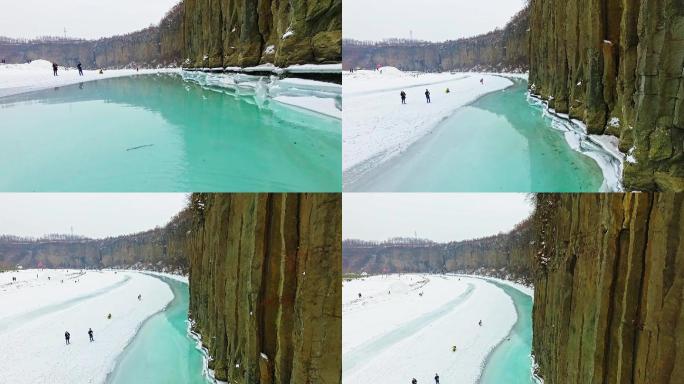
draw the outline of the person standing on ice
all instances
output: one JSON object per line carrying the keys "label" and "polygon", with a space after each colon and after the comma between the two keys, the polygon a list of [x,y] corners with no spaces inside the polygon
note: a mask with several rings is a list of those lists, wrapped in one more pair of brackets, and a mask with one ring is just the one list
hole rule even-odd
{"label": "person standing on ice", "polygon": [[67,331],[65,331],[65,335],[66,345],[69,345],[70,343],[70,333]]}
{"label": "person standing on ice", "polygon": [[53,76],[58,76],[58,65],[55,63],[52,64],[53,70]]}
{"label": "person standing on ice", "polygon": [[431,103],[430,94],[429,90],[427,89],[426,88],[425,94],[427,103]]}
{"label": "person standing on ice", "polygon": [[416,379],[414,377],[412,380],[412,384],[417,384],[418,383]]}
{"label": "person standing on ice", "polygon": [[433,379],[435,379],[435,383],[438,384],[439,384],[439,376],[436,372],[435,378]]}
{"label": "person standing on ice", "polygon": [[77,66],[79,72],[79,76],[83,76],[82,64],[79,62]]}
{"label": "person standing on ice", "polygon": [[93,336],[94,332],[93,332],[92,328],[89,328],[88,334],[89,336],[90,342],[93,342],[94,341],[94,337]]}
{"label": "person standing on ice", "polygon": [[484,80],[482,77],[480,80],[481,85],[484,85]]}
{"label": "person standing on ice", "polygon": [[403,91],[402,90],[400,94],[401,98],[402,104],[406,104],[406,93]]}
{"label": "person standing on ice", "polygon": [[479,326],[482,326],[482,320],[479,321]]}

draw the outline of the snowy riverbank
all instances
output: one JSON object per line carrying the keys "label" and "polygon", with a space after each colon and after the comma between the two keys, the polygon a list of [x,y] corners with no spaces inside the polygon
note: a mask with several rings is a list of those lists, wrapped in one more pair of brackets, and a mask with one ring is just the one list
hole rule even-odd
{"label": "snowy riverbank", "polygon": [[137,71],[134,69],[104,70],[103,74],[99,74],[98,70],[84,70],[84,76],[79,76],[77,68],[69,68],[59,67],[58,76],[53,76],[52,68],[52,64],[45,60],[35,60],[27,64],[0,64],[0,97],[13,95],[45,89],[64,86],[86,82],[119,77],[160,73],[179,73],[180,69],[167,68],[155,69],[141,69]]}
{"label": "snowy riverbank", "polygon": [[[343,383],[409,382],[414,376],[419,383],[432,382],[433,374],[438,373],[444,382],[473,383],[477,381],[482,367],[490,351],[504,339],[518,318],[512,299],[496,286],[478,278],[438,275],[405,274],[401,275],[375,276],[343,282]],[[477,325],[482,319],[482,326]],[[458,350],[452,351],[454,345]]]}
{"label": "snowy riverbank", "polygon": [[559,113],[549,107],[547,102],[532,94],[528,94],[528,101],[532,104],[542,108],[546,116],[552,120],[552,127],[557,130],[563,132],[565,140],[572,149],[594,159],[601,169],[604,179],[600,192],[620,192],[624,190],[622,183],[622,175],[625,161],[634,161],[632,157],[621,152],[618,147],[620,138],[610,135],[603,135],[589,134],[586,126],[582,121],[570,118],[569,114]]}
{"label": "snowy riverbank", "polygon": [[[0,314],[0,336],[3,340],[2,356],[0,360],[0,382],[23,383],[102,383],[112,369],[118,356],[135,335],[139,327],[146,319],[164,308],[173,298],[173,294],[166,284],[154,277],[134,272],[118,271],[38,270],[25,270],[0,273],[0,307],[4,309]],[[64,333],[67,329],[71,334],[71,345],[65,345]],[[95,341],[89,342],[87,332],[89,328],[93,328]],[[113,318],[106,319],[110,312]],[[136,299],[140,293],[142,300]]]}
{"label": "snowy riverbank", "polygon": [[181,73],[184,80],[194,82],[205,88],[209,89],[229,92],[237,96],[252,96],[259,107],[265,107],[272,102],[279,104],[325,115],[338,119],[342,119],[342,86],[338,84],[295,78],[287,78],[281,79],[276,76],[260,76],[238,73],[214,73],[198,71],[185,71]]}
{"label": "snowy riverbank", "polygon": [[[343,142],[343,169],[345,173],[353,168],[370,168],[400,153],[429,132],[458,108],[474,101],[485,94],[506,88],[513,84],[510,80],[497,75],[474,73],[444,73],[434,74],[402,72],[392,67],[385,67],[377,71],[361,70],[343,75],[345,112],[344,117]],[[401,105],[400,93],[403,89],[407,95],[407,105]],[[431,103],[427,105],[424,93],[427,88],[431,92]],[[448,87],[450,92],[446,93]]]}
{"label": "snowy riverbank", "polygon": [[[181,74],[183,81],[191,81],[209,89],[228,89],[240,96],[252,96],[261,107],[269,100],[287,107],[318,113],[339,119],[342,117],[341,85],[318,81],[295,78],[280,79],[276,76],[258,76],[240,73],[213,73],[198,71],[183,71],[177,68],[143,69],[137,71],[132,69],[106,70],[101,74],[94,70],[84,70],[84,76],[79,76],[77,69],[59,67],[58,76],[53,76],[51,63],[44,60],[36,60],[26,64],[0,64],[0,97],[16,95],[23,93],[105,79],[128,76],[164,73]],[[288,73],[315,72],[328,73],[330,66],[294,66],[286,69]]]}

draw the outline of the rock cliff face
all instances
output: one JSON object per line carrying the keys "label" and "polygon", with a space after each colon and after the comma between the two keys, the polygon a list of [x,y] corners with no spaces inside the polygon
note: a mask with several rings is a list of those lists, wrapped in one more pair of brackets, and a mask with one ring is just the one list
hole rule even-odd
{"label": "rock cliff face", "polygon": [[74,67],[80,62],[88,69],[104,68],[172,66],[181,64],[183,45],[183,32],[182,28],[183,12],[182,3],[167,13],[158,26],[152,27],[126,35],[96,40],[67,40],[19,42],[10,40],[0,40],[0,58],[4,59],[9,63],[20,63],[40,59],[48,60],[64,66]]}
{"label": "rock cliff face", "polygon": [[167,269],[187,272],[189,267],[185,249],[185,234],[191,222],[188,212],[182,212],[165,227],[136,234],[98,240],[91,239],[71,240],[44,240],[30,241],[23,239],[0,238],[0,267],[13,268],[19,265],[25,268],[35,268],[41,265],[45,268],[102,268],[121,267],[125,268],[136,267],[147,269]]}
{"label": "rock cliff face", "polygon": [[250,384],[341,383],[341,195],[309,194],[261,195],[245,194],[219,195],[194,195],[192,205],[198,218],[189,236],[190,282],[190,308],[195,330],[201,334],[203,343],[212,357],[210,366],[215,372],[216,378],[233,383]]}
{"label": "rock cliff face", "polygon": [[285,66],[293,64],[341,62],[342,10],[342,0],[267,0],[249,1],[227,0],[185,0],[185,15],[184,22],[186,67],[205,67],[250,66],[267,63],[273,63],[278,66]]}
{"label": "rock cliff face", "polygon": [[533,315],[533,347],[541,374],[547,383],[633,383],[668,384],[681,383],[684,376],[684,232],[684,194],[586,194],[582,195],[543,195],[539,197],[535,222],[540,248],[535,256],[535,293]]}
{"label": "rock cliff face", "polygon": [[532,273],[532,235],[530,222],[524,222],[511,233],[474,240],[456,242],[445,244],[413,245],[374,244],[349,241],[343,242],[343,272],[348,273],[357,273],[366,272],[370,274],[389,273],[432,272],[437,273],[447,272],[476,273],[499,277],[506,277],[518,280],[531,281]]}
{"label": "rock cliff face", "polygon": [[343,67],[347,70],[351,68],[374,68],[378,65],[385,66],[392,66],[408,71],[438,72],[455,70],[462,71],[474,70],[501,71],[522,71],[528,69],[528,10],[525,9],[518,14],[501,30],[497,30],[480,36],[441,43],[413,42],[388,42],[376,44],[344,40],[343,45]]}
{"label": "rock cliff face", "polygon": [[619,136],[621,150],[631,153],[637,162],[626,162],[624,184],[628,189],[684,191],[684,3],[679,0],[532,0],[530,14],[530,82],[532,91],[548,101],[550,106],[561,112],[586,122],[589,133],[607,133]]}

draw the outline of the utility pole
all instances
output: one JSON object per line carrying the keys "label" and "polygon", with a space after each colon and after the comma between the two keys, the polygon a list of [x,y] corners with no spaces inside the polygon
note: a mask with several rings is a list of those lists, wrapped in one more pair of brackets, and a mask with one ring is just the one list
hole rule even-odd
{"label": "utility pole", "polygon": [[410,30],[410,41],[413,41],[413,32],[414,31]]}
{"label": "utility pole", "polygon": [[65,26],[64,28],[64,38],[66,41],[67,37],[67,30]]}

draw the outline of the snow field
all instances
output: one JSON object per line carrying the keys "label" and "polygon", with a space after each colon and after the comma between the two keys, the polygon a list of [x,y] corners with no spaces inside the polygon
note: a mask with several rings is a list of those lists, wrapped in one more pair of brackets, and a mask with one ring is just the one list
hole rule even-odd
{"label": "snow field", "polygon": [[0,64],[0,97],[7,96],[44,89],[69,85],[110,78],[147,74],[164,73],[177,73],[181,70],[168,68],[160,69],[141,69],[137,73],[135,69],[105,70],[103,74],[99,74],[99,70],[84,70],[84,76],[79,76],[77,68],[69,68],[59,67],[58,76],[53,76],[52,65],[49,61],[43,60],[35,60],[27,64]]}
{"label": "snow field", "polygon": [[[173,294],[167,285],[154,277],[133,272],[113,271],[87,271],[78,277],[73,276],[74,271],[40,270],[0,273],[0,308],[11,308],[0,313],[0,336],[3,340],[3,347],[0,354],[0,382],[21,383],[102,383],[114,366],[116,359],[133,337],[144,320],[161,310],[173,299]],[[93,328],[95,341],[90,344],[87,332],[89,328]],[[71,335],[71,345],[65,345],[64,334],[68,330]],[[12,274],[18,277],[19,283],[11,283]],[[138,302],[137,295],[142,294],[142,300]],[[106,319],[110,312],[113,318]],[[66,277],[63,284],[60,277]],[[36,272],[40,278],[35,279]]]}
{"label": "snow field", "polygon": [[[440,374],[441,381],[451,383],[476,383],[489,351],[507,336],[517,317],[512,299],[496,286],[480,279],[456,276],[408,274],[404,275],[375,276],[343,283],[343,382],[348,384],[381,383],[409,383],[414,376],[420,383],[431,383],[436,372]],[[482,328],[477,324],[481,319],[483,323]],[[457,346],[457,352],[452,351],[453,346]],[[359,300],[358,293],[363,295]]]}
{"label": "snow field", "polygon": [[[343,74],[344,123],[343,136],[343,171],[347,171],[365,162],[380,163],[400,153],[429,132],[458,108],[468,104],[488,93],[504,89],[513,84],[512,81],[500,76],[476,73],[447,73],[431,74],[402,72],[392,67],[384,67],[377,71],[362,70]],[[407,105],[401,105],[400,93],[403,89],[407,94]],[[431,94],[431,103],[427,105],[424,93],[427,88]],[[480,83],[481,78],[485,84]],[[446,93],[448,87],[450,92]]]}

